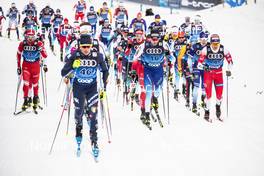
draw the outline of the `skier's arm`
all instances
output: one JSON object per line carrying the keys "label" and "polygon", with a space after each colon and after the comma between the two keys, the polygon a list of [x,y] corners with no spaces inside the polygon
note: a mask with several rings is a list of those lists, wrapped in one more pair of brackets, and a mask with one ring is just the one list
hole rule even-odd
{"label": "skier's arm", "polygon": [[74,55],[68,54],[70,55],[65,56],[68,58],[64,60],[66,61],[66,62],[64,66],[61,71],[61,76],[63,77],[67,76],[70,72],[72,72],[73,69]]}
{"label": "skier's arm", "polygon": [[110,23],[112,23],[112,13],[110,9],[109,8],[108,14],[109,12],[110,19]]}
{"label": "skier's arm", "polygon": [[98,55],[99,65],[101,69],[102,74],[103,72],[103,76],[102,79],[103,77],[104,88],[106,91],[106,87],[108,80],[108,78],[109,74],[107,65],[105,60],[104,59],[102,54],[100,52]]}
{"label": "skier's arm", "polygon": [[207,53],[207,48],[206,47],[204,48],[203,49],[199,57],[198,62],[197,68],[201,70],[203,70],[203,64],[205,60]]}
{"label": "skier's arm", "polygon": [[44,45],[43,42],[39,41],[38,40],[38,44],[39,50],[41,54],[42,58],[47,58],[47,53]]}
{"label": "skier's arm", "polygon": [[144,43],[140,45],[136,52],[134,56],[135,60],[138,60],[140,58],[144,51],[145,45]]}
{"label": "skier's arm", "polygon": [[182,59],[186,52],[186,45],[185,45],[180,49],[179,54],[177,58],[178,68],[179,72],[183,71],[182,70],[182,66],[181,62],[182,64]]}
{"label": "skier's arm", "polygon": [[228,65],[227,70],[230,71],[231,71],[233,63],[232,57],[230,53],[227,49],[224,49],[224,56],[226,60],[228,63]]}
{"label": "skier's arm", "polygon": [[20,42],[20,43],[18,47],[17,54],[17,68],[21,68],[21,55],[23,51],[23,42]]}
{"label": "skier's arm", "polygon": [[145,20],[143,20],[144,22],[143,23],[145,32],[147,29],[147,25]]}
{"label": "skier's arm", "polygon": [[129,11],[125,10],[126,17],[127,23],[128,21],[128,12]]}
{"label": "skier's arm", "polygon": [[130,24],[129,27],[130,28],[132,28],[134,23],[135,19],[133,19]]}

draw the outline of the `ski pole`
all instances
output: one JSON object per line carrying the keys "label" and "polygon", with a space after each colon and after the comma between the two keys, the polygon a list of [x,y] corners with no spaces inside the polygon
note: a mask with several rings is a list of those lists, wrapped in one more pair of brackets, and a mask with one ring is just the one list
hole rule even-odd
{"label": "ski pole", "polygon": [[45,87],[44,85],[45,89],[45,93],[46,103],[46,107],[47,105],[47,85],[46,76],[46,72],[44,72],[44,79]]}
{"label": "ski pole", "polygon": [[[169,102],[169,79],[167,79],[167,110],[168,120],[168,124],[170,124],[170,115]],[[169,78],[169,77],[168,76],[168,78]]]}
{"label": "ski pole", "polygon": [[103,102],[103,100],[100,100],[101,108],[101,113],[102,119],[106,120],[105,121],[106,128],[108,140],[108,143],[112,143],[111,142],[109,131],[107,119],[104,119],[105,117],[105,108]]}
{"label": "ski pole", "polygon": [[163,87],[162,90],[162,96],[163,108],[164,118],[166,121],[166,116],[165,103],[164,96]]}
{"label": "ski pole", "polygon": [[226,100],[227,112],[226,111],[227,114],[227,118],[228,116],[228,106],[229,108],[228,103],[228,96],[229,98],[228,93],[228,76],[226,76],[227,78],[227,87],[226,85],[227,89],[226,97],[227,95]]}
{"label": "ski pole", "polygon": [[59,122],[57,126],[57,127],[53,140],[49,153],[51,155],[53,148],[57,135],[59,129],[62,119],[65,109],[67,105],[67,103],[65,103],[63,108],[62,111]]}
{"label": "ski pole", "polygon": [[68,107],[68,114],[67,127],[66,135],[68,135],[69,127],[70,111],[71,109],[71,99],[72,97],[71,90],[69,90],[69,97],[67,102],[69,103],[67,103]]}
{"label": "ski pole", "polygon": [[44,89],[45,85],[44,84],[43,73],[42,64],[41,67],[41,75],[42,85],[43,97],[44,105],[46,105],[45,91],[45,87]]}
{"label": "ski pole", "polygon": [[63,81],[63,76],[60,81],[59,85],[57,89],[58,92],[60,88]]}
{"label": "ski pole", "polygon": [[112,133],[111,120],[109,108],[108,97],[106,94],[106,102],[107,108],[108,118],[110,130],[110,134],[112,135]]}
{"label": "ski pole", "polygon": [[20,87],[22,81],[20,80],[22,80],[20,75],[18,78],[17,90],[16,93],[15,109],[14,114],[16,113],[17,109],[17,105],[18,95]]}

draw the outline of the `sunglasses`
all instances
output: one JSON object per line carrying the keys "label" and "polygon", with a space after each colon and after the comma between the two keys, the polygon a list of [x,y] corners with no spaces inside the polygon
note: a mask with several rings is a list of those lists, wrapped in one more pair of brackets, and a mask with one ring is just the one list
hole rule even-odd
{"label": "sunglasses", "polygon": [[26,36],[27,39],[33,40],[35,37],[36,36]]}
{"label": "sunglasses", "polygon": [[91,48],[93,46],[90,45],[86,45],[88,46],[82,46],[80,47],[86,49],[87,48]]}
{"label": "sunglasses", "polygon": [[186,37],[177,37],[180,39],[184,39]]}

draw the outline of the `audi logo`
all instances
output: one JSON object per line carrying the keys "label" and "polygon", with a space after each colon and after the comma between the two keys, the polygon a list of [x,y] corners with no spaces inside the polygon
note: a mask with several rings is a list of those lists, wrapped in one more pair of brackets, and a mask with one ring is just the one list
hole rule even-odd
{"label": "audi logo", "polygon": [[81,66],[95,67],[97,66],[97,62],[94,60],[81,60]]}
{"label": "audi logo", "polygon": [[198,56],[201,54],[201,50],[197,50],[196,52],[196,56],[197,54]]}
{"label": "audi logo", "polygon": [[94,79],[84,79],[78,78],[77,80],[78,82],[83,83],[89,84],[94,81],[92,80]]}
{"label": "audi logo", "polygon": [[174,49],[175,47],[175,50],[180,50],[182,47],[182,45],[175,45]]}
{"label": "audi logo", "polygon": [[36,46],[24,46],[23,49],[25,51],[36,51],[36,49],[37,51]]}
{"label": "audi logo", "polygon": [[162,54],[162,49],[160,48],[148,48],[147,50],[146,48],[146,53],[149,54]]}
{"label": "audi logo", "polygon": [[208,57],[210,59],[223,59],[224,58],[223,54],[217,53],[213,54],[215,53],[211,54],[208,54],[207,58]]}
{"label": "audi logo", "polygon": [[111,31],[111,29],[109,28],[106,28],[102,29],[102,32],[107,32],[107,33]]}

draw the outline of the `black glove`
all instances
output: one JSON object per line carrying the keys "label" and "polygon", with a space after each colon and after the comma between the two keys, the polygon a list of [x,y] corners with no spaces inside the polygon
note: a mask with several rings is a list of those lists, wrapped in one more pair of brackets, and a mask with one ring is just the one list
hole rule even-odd
{"label": "black glove", "polygon": [[21,68],[19,66],[17,69],[17,74],[20,75],[21,75]]}
{"label": "black glove", "polygon": [[47,72],[48,70],[47,65],[44,65],[43,68],[44,72]]}
{"label": "black glove", "polygon": [[231,71],[226,71],[226,76],[229,77],[231,76]]}

